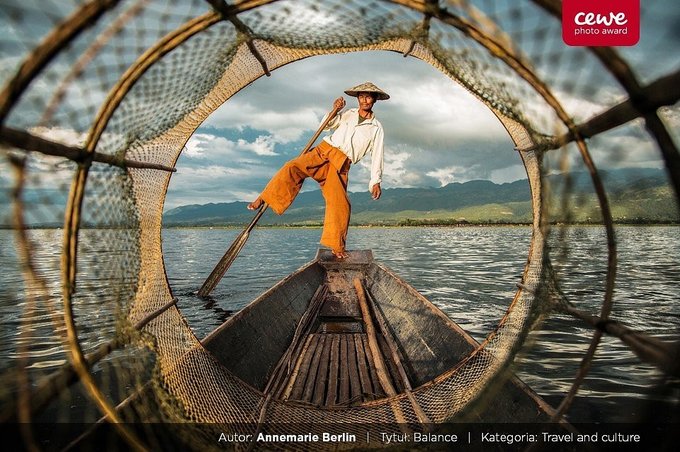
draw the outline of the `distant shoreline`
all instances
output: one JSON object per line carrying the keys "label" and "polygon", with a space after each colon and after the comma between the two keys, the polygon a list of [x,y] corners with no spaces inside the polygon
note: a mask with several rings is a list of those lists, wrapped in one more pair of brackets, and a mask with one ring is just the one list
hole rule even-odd
{"label": "distant shoreline", "polygon": [[[349,228],[392,228],[396,229],[403,228],[444,228],[477,227],[531,227],[533,223],[527,222],[519,223],[470,223],[448,224],[437,224],[433,223],[413,224],[351,224]],[[247,225],[173,225],[163,226],[162,229],[243,229]],[[268,224],[266,225],[258,225],[257,228],[262,229],[319,229],[323,227],[323,224],[303,225]],[[633,227],[638,226],[680,226],[680,222],[651,222],[647,223],[635,222],[616,222],[615,220],[614,225],[619,226],[629,226]],[[603,223],[594,223],[551,223],[551,226],[571,226],[594,227],[603,226]]]}
{"label": "distant shoreline", "polygon": [[[403,228],[454,228],[477,227],[532,227],[532,222],[501,223],[491,222],[484,222],[448,223],[412,222],[408,224],[350,224],[350,228],[390,228],[394,229]],[[161,226],[161,229],[244,229],[247,224],[219,225],[193,225],[173,224]],[[680,222],[613,221],[614,226],[647,227],[680,226]],[[320,229],[324,226],[320,224],[270,224],[258,225],[257,229]],[[601,227],[604,223],[590,222],[575,222],[571,223],[555,222],[550,226],[593,227]],[[63,225],[35,225],[24,228],[28,230],[58,230],[63,229]],[[124,227],[91,227],[83,224],[80,229],[84,230],[91,229],[129,229]],[[15,230],[14,226],[0,225],[0,230]]]}
{"label": "distant shoreline", "polygon": [[[532,226],[533,222],[462,222],[410,221],[409,222],[389,223],[350,224],[350,228],[400,228],[429,227],[439,228],[446,227],[456,228],[461,227],[505,227]],[[183,228],[202,229],[241,229],[247,226],[246,224],[208,225],[170,224],[162,226],[163,229],[179,229]],[[647,220],[625,221],[615,221],[612,223],[617,226],[680,226],[680,222],[674,221],[655,221]],[[310,224],[294,224],[258,224],[257,228],[284,229],[315,229],[324,227],[322,223]],[[551,226],[603,226],[602,222],[550,222]]]}

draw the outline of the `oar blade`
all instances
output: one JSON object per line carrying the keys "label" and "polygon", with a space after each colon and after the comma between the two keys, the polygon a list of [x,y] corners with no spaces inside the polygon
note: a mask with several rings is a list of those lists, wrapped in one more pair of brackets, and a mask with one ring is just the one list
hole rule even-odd
{"label": "oar blade", "polygon": [[245,244],[251,231],[245,229],[236,239],[225,253],[201,287],[198,292],[197,295],[202,298],[207,297],[221,280],[224,275],[236,258]]}

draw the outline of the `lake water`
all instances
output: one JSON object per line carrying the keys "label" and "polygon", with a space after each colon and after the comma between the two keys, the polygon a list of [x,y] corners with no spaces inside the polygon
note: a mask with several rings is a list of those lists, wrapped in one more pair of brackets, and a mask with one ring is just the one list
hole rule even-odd
{"label": "lake water", "polygon": [[[479,341],[495,328],[512,299],[526,262],[531,235],[529,227],[454,227],[450,228],[350,228],[348,249],[372,249],[375,259],[391,268]],[[315,228],[262,228],[254,231],[241,254],[213,293],[210,302],[196,298],[195,293],[233,239],[241,231],[233,229],[166,229],[162,235],[167,274],[179,308],[198,337],[203,337],[273,284],[311,260],[316,253],[320,230]],[[680,227],[618,227],[619,264],[613,317],[634,328],[670,340],[680,339]],[[677,379],[664,379],[658,370],[639,361],[618,339],[604,338],[592,369],[570,413],[574,421],[618,422],[634,420],[643,415],[651,400],[658,416],[669,415],[677,406],[680,383]],[[516,370],[520,377],[550,403],[556,405],[569,388],[593,332],[571,317],[555,314],[531,335],[531,344],[517,361]],[[603,229],[596,227],[573,227],[565,230],[565,240],[554,243],[553,260],[567,297],[581,309],[597,314],[602,301],[606,266],[606,242]],[[0,278],[3,290],[0,306],[3,326],[0,335],[1,370],[10,368],[16,356],[20,307],[26,302],[20,298],[21,277],[16,270],[16,257],[11,250],[11,231],[0,231],[3,271]],[[52,325],[50,313],[41,311],[35,319],[36,329],[45,331],[40,344],[29,347],[36,368],[46,373],[65,361],[57,338],[49,334]],[[84,340],[92,346],[113,327],[107,307],[97,304],[81,313]],[[61,231],[32,231],[39,240],[45,260],[59,259]],[[52,265],[44,265],[45,276],[58,304],[59,275]],[[96,289],[107,292],[105,282]]]}

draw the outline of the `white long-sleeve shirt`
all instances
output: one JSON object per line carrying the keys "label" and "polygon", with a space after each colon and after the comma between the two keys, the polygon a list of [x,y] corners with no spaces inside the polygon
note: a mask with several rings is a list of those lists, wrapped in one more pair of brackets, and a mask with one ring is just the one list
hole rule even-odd
{"label": "white long-sleeve shirt", "polygon": [[367,153],[371,152],[371,175],[368,187],[370,191],[374,185],[382,182],[384,142],[384,132],[381,124],[374,116],[359,124],[358,108],[352,108],[343,112],[330,121],[325,130],[333,130],[333,132],[322,139],[327,142],[347,155],[353,164],[358,163]]}

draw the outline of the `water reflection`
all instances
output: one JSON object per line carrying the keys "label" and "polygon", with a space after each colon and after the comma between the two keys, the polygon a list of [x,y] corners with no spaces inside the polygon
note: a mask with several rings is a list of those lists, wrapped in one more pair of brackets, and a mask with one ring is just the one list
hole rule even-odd
{"label": "water reflection", "polygon": [[[511,300],[523,272],[531,236],[530,227],[464,228],[351,228],[348,245],[349,249],[372,249],[377,260],[389,266],[479,341],[497,326]],[[270,287],[312,259],[316,253],[320,229],[256,229],[241,254],[208,301],[200,299],[194,294],[239,231],[230,229],[172,229],[163,231],[163,249],[167,273],[179,308],[198,337],[203,337]],[[632,327],[671,340],[677,339],[680,328],[678,276],[680,265],[680,227],[618,227],[617,234],[619,261],[613,316]],[[671,393],[656,394],[654,386],[662,377],[655,368],[641,363],[618,339],[605,338],[596,356],[596,361],[575,404],[576,419],[620,420],[638,408],[632,406],[622,410],[620,403],[645,398],[677,398],[680,383],[673,379],[666,387]],[[556,402],[570,386],[593,332],[570,317],[553,315],[529,336],[530,345],[517,362],[517,370],[524,381],[551,402]],[[604,296],[607,256],[603,228],[579,227],[552,232],[553,263],[566,296],[580,309],[597,314]],[[82,263],[98,269],[97,259],[108,258],[124,272],[89,274],[80,287],[85,296],[78,300],[79,332],[88,350],[115,332],[116,303],[110,286],[134,287],[135,269],[126,263],[130,252],[122,243],[118,252],[108,253],[111,243],[103,241],[96,231],[83,231],[90,246]],[[65,362],[65,353],[59,334],[55,334],[54,316],[61,316],[59,271],[61,230],[29,231],[37,249],[36,263],[47,284],[50,297],[38,304],[30,319],[30,338],[26,340],[32,373],[46,374]],[[0,370],[9,370],[16,361],[22,316],[27,304],[12,231],[0,231],[1,259],[4,271],[0,273],[1,294]],[[560,235],[569,247],[558,248]],[[98,242],[103,247],[100,255],[96,248]]]}
{"label": "water reflection", "polygon": [[[525,265],[532,232],[528,227],[470,228],[354,228],[350,230],[348,249],[373,249],[375,258],[390,267],[478,340],[484,339],[498,324],[515,292]],[[680,258],[680,227],[641,228],[624,227],[617,230],[619,249],[619,268],[613,315],[633,327],[677,339],[680,323],[677,312],[677,270]],[[315,229],[262,229],[255,232],[223,282],[214,293],[213,318],[206,318],[206,312],[193,295],[221,255],[221,250],[209,257],[206,253],[198,271],[180,266],[167,255],[169,275],[193,273],[198,276],[192,287],[182,286],[190,295],[179,304],[200,338],[222,323],[223,316],[214,310],[216,306],[235,312],[286,275],[303,265],[314,256],[320,231]],[[574,406],[575,419],[625,419],[634,408],[621,409],[614,401],[633,401],[648,397],[661,376],[655,368],[642,364],[618,339],[604,338],[597,359]],[[556,402],[569,389],[593,332],[571,317],[554,316],[530,335],[530,346],[517,362],[519,375],[539,393]],[[561,236],[567,240],[568,247],[562,247],[554,262],[564,293],[580,308],[596,314],[603,302],[607,260],[605,235],[602,228],[578,227],[552,233],[553,248]],[[220,240],[224,250],[238,231],[167,230],[164,237],[184,236],[194,248],[183,253],[205,252],[207,244]],[[190,278],[184,277],[181,284],[190,283]],[[662,311],[673,315],[660,316]]]}

